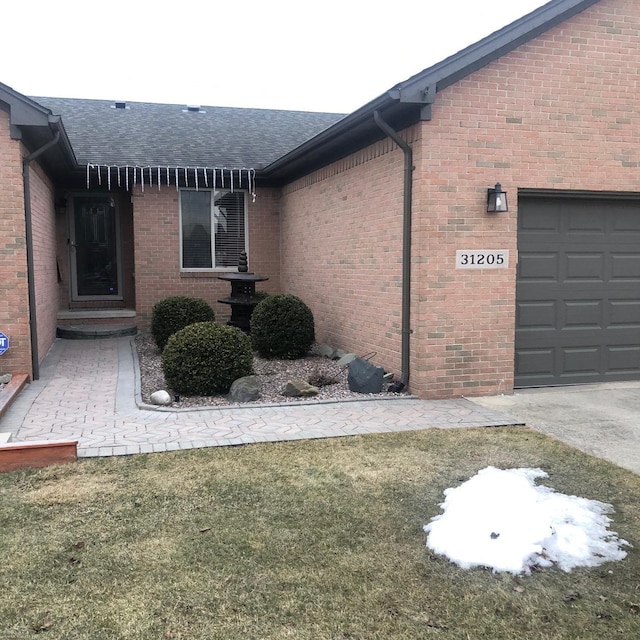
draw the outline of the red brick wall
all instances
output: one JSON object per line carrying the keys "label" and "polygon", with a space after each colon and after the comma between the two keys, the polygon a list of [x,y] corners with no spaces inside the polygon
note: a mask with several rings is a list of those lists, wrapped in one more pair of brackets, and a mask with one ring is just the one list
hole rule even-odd
{"label": "red brick wall", "polygon": [[7,373],[31,372],[28,296],[24,207],[21,146],[19,142],[10,139],[8,114],[0,108],[0,331],[10,337],[10,350],[0,357],[0,374]]}
{"label": "red brick wall", "polygon": [[[423,201],[415,224],[419,258],[416,266],[420,309],[414,324],[415,370],[412,389],[420,394],[433,396],[464,395],[510,391],[513,384],[517,242],[517,193],[519,188],[624,191],[638,191],[638,168],[640,164],[640,101],[636,87],[640,56],[637,35],[640,30],[640,5],[632,0],[604,0],[442,92],[437,98],[432,121],[423,124],[422,142],[424,149],[418,186]],[[511,263],[508,270],[455,271],[455,249],[510,249]],[[486,188],[499,181],[509,193],[510,213],[492,216],[485,213]]]}
{"label": "red brick wall", "polygon": [[[184,295],[204,298],[213,308],[219,321],[227,321],[230,315],[230,308],[226,305],[218,303],[216,299],[230,295],[230,284],[216,278],[224,272],[180,272],[179,219],[179,194],[174,187],[163,187],[161,191],[148,189],[143,193],[138,186],[133,197],[133,216],[135,256],[136,309],[139,329],[149,328],[152,307],[155,303],[169,295]],[[257,284],[257,290],[276,292],[280,291],[280,278],[278,190],[258,188],[255,204],[248,196],[248,241],[249,271],[269,277],[268,281]]]}
{"label": "red brick wall", "polygon": [[[283,188],[282,209],[282,285],[284,290],[301,298],[314,313],[317,340],[362,355],[376,351],[373,361],[396,373],[400,373],[403,180],[404,154],[391,140],[384,140]],[[416,146],[415,131],[407,137]]]}
{"label": "red brick wall", "polygon": [[30,169],[31,215],[32,221],[34,280],[39,362],[45,357],[56,337],[56,331],[58,304],[58,283],[56,261],[56,241],[54,195],[52,184],[37,163],[32,163]]}
{"label": "red brick wall", "polygon": [[[411,391],[427,398],[509,392],[513,384],[517,242],[517,198],[518,188],[639,191],[640,145],[640,98],[637,92],[637,72],[640,67],[640,4],[633,0],[604,0],[438,94],[431,119],[409,134],[415,156],[413,226]],[[285,187],[282,209],[282,288],[301,296],[314,310],[320,340],[357,352],[378,351],[377,361],[396,373],[399,365],[400,259],[402,154],[398,149],[379,153],[383,142]],[[455,270],[455,249],[509,249],[511,258],[508,270]],[[499,181],[509,193],[509,214],[486,214],[486,189]]]}

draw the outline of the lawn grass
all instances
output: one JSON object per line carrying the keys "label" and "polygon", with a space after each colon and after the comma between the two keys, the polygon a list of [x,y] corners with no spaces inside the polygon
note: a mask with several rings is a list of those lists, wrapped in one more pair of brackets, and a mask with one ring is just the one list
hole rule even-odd
{"label": "lawn grass", "polygon": [[[82,461],[77,464],[0,475],[0,537],[4,557],[0,569],[0,640],[36,638],[75,640],[154,639],[452,639],[459,640],[635,638],[640,636],[640,477],[525,428],[436,430],[297,442],[290,442]],[[612,529],[635,546],[624,561],[566,574],[554,568],[520,577],[478,569],[465,571],[426,550],[423,525],[439,512],[443,489],[460,484],[486,465],[540,467],[551,475],[546,483],[561,492],[609,502],[616,507]]]}

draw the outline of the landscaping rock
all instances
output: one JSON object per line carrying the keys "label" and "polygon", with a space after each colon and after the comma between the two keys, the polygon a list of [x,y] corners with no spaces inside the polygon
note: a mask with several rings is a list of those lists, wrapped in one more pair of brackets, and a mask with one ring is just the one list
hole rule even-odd
{"label": "landscaping rock", "polygon": [[342,355],[336,364],[341,367],[344,367],[357,358],[357,355],[353,353],[347,353],[343,355]]}
{"label": "landscaping rock", "polygon": [[348,384],[350,390],[356,392],[366,394],[376,394],[381,392],[384,370],[371,364],[362,358],[356,358],[349,363]]}
{"label": "landscaping rock", "polygon": [[164,390],[160,390],[151,394],[150,399],[152,404],[162,406],[167,406],[171,404],[171,398],[168,392]]}
{"label": "landscaping rock", "polygon": [[11,380],[12,378],[12,374],[5,374],[1,376],[0,377],[0,385],[8,384]]}
{"label": "landscaping rock", "polygon": [[317,387],[313,386],[302,380],[293,380],[288,382],[282,392],[285,397],[311,397],[317,395],[319,391]]}
{"label": "landscaping rock", "polygon": [[328,345],[324,344],[317,344],[312,347],[311,351],[313,354],[318,355],[332,359],[334,355],[334,349]]}
{"label": "landscaping rock", "polygon": [[338,360],[342,358],[343,356],[347,355],[347,352],[346,352],[341,349],[335,349],[333,355],[333,359]]}
{"label": "landscaping rock", "polygon": [[258,379],[255,375],[249,375],[235,380],[232,384],[228,396],[230,402],[241,403],[254,401],[260,399],[260,387]]}

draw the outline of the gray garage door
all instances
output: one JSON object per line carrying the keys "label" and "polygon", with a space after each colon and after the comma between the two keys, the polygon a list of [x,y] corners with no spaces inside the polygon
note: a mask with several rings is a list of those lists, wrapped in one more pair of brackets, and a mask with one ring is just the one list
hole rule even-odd
{"label": "gray garage door", "polygon": [[543,386],[640,379],[640,200],[616,198],[536,197],[520,195],[519,203],[518,254],[515,383],[516,387]]}

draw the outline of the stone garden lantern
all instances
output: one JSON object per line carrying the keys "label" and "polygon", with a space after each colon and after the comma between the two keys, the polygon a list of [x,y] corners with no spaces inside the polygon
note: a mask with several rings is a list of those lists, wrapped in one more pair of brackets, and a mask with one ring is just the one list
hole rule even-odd
{"label": "stone garden lantern", "polygon": [[238,272],[217,276],[220,280],[231,282],[231,295],[217,300],[221,303],[229,304],[231,308],[231,318],[227,324],[238,328],[246,333],[250,333],[250,319],[254,308],[263,298],[256,295],[254,283],[268,280],[268,277],[248,272],[248,261],[247,254],[243,251],[240,255]]}

